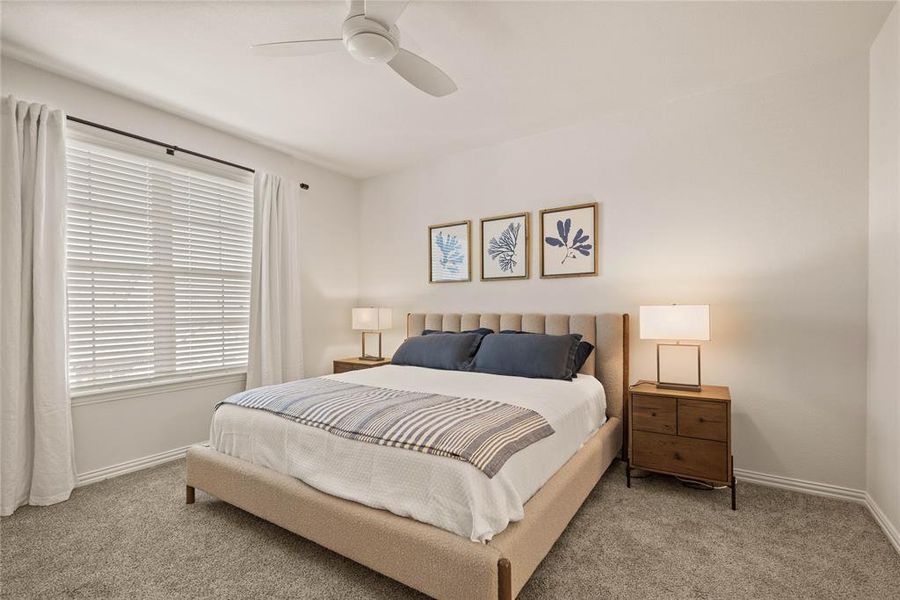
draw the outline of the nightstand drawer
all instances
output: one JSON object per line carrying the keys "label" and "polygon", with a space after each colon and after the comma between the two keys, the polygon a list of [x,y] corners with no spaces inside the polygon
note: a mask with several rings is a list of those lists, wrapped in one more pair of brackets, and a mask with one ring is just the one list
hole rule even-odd
{"label": "nightstand drawer", "polygon": [[678,435],[720,441],[727,441],[727,418],[726,407],[723,403],[714,402],[678,399]]}
{"label": "nightstand drawer", "polygon": [[676,433],[676,399],[673,398],[633,394],[632,399],[632,410],[633,428],[638,430],[665,433]]}
{"label": "nightstand drawer", "polygon": [[633,453],[632,467],[646,468],[699,479],[723,482],[728,481],[728,460],[726,444],[720,442],[640,431],[635,431],[633,435],[632,448]]}
{"label": "nightstand drawer", "polygon": [[353,371],[357,370],[359,367],[349,364],[335,361],[333,365],[333,373],[335,374]]}

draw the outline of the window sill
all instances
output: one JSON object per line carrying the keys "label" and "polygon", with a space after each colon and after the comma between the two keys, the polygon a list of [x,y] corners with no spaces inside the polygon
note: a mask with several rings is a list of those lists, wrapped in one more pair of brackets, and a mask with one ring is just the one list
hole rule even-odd
{"label": "window sill", "polygon": [[72,392],[70,396],[71,406],[78,406],[122,400],[201,387],[231,383],[240,383],[242,388],[246,381],[246,370],[240,370],[231,372],[196,375],[125,385],[111,386],[106,388]]}

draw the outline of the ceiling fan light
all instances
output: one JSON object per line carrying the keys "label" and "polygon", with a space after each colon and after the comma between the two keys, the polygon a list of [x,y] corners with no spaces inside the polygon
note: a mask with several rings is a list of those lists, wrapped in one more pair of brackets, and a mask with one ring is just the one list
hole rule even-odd
{"label": "ceiling fan light", "polygon": [[347,40],[346,45],[349,52],[356,60],[365,63],[384,63],[390,60],[397,54],[398,48],[392,40],[385,36],[372,32],[361,32],[354,35]]}

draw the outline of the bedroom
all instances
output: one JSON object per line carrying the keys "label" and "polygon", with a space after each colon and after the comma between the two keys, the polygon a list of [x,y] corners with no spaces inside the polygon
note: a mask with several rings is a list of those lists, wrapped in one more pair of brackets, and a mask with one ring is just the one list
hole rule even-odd
{"label": "bedroom", "polygon": [[[900,280],[900,23],[896,2],[108,2],[0,2],[0,85],[3,97],[2,318],[1,583],[3,597],[342,597],[533,598],[896,597],[900,584]],[[452,461],[453,448],[404,444],[383,431],[375,444],[337,425],[219,403],[264,385],[298,381],[403,392],[394,401],[421,402],[415,393],[481,400],[549,426],[555,433],[508,448],[506,464]],[[573,363],[582,341],[594,347],[579,369]],[[331,42],[252,48],[261,44],[308,39]]]}

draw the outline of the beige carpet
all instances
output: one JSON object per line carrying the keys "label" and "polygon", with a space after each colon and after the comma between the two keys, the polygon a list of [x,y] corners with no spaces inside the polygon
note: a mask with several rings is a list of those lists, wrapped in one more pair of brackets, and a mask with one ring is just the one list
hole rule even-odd
{"label": "beige carpet", "polygon": [[[900,559],[864,506],[745,484],[739,486],[739,512],[730,512],[727,491],[708,492],[691,490],[664,476],[634,481],[632,489],[626,488],[619,463],[602,480],[519,597],[523,599],[552,598],[854,598],[881,599],[900,598]],[[196,505],[183,505],[183,461],[178,462],[77,489],[68,502],[48,508],[24,507],[0,523],[2,554],[0,577],[3,598],[293,598],[420,598],[419,593],[198,491]]]}

